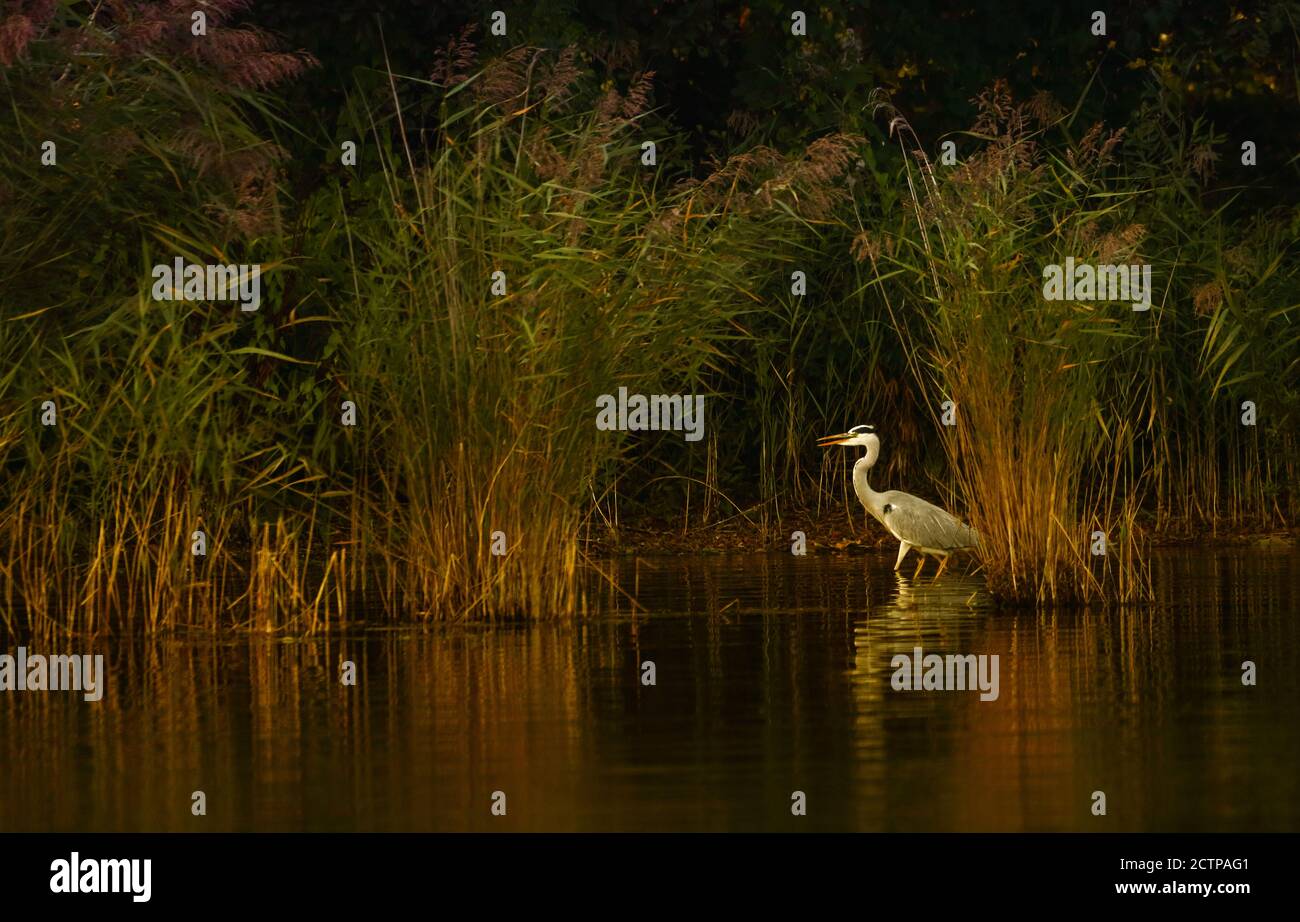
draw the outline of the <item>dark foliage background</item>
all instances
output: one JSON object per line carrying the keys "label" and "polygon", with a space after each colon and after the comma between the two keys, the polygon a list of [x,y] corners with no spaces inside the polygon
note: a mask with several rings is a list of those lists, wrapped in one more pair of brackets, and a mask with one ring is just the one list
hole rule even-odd
{"label": "dark foliage background", "polygon": [[[693,170],[750,139],[790,148],[835,128],[880,133],[864,109],[872,88],[885,87],[922,138],[933,143],[972,124],[978,91],[1002,78],[1019,100],[1045,91],[1067,106],[1083,99],[1081,122],[1126,125],[1156,85],[1173,94],[1188,117],[1208,119],[1229,138],[1252,139],[1274,154],[1261,160],[1242,206],[1295,200],[1300,191],[1289,168],[1300,151],[1299,4],[1290,1],[1226,3],[1180,0],[950,2],[946,0],[792,2],[693,0],[581,0],[516,3],[488,0],[447,3],[412,0],[336,0],[326,7],[305,3],[266,4],[249,13],[260,24],[316,55],[324,65],[291,88],[295,111],[327,123],[358,68],[383,70],[386,57],[397,72],[427,76],[435,52],[468,27],[487,55],[522,43],[555,49],[575,44],[581,57],[624,85],[646,70],[655,73],[655,102],[689,138]],[[794,8],[808,13],[808,38],[793,55],[788,26]],[[487,35],[486,23],[494,10],[505,11],[510,32],[503,38]],[[1105,39],[1090,34],[1091,14],[1099,8],[1107,14]],[[1225,159],[1223,170],[1240,168]]]}

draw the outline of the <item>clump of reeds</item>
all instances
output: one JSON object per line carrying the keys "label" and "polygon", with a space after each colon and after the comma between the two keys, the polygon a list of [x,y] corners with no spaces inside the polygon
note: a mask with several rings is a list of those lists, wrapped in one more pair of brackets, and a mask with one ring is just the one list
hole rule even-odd
{"label": "clump of reeds", "polygon": [[[745,312],[754,310],[751,275],[779,263],[782,241],[806,235],[806,221],[825,212],[830,188],[846,167],[853,140],[827,137],[793,159],[762,148],[733,158],[700,181],[672,184],[640,161],[643,139],[671,146],[647,111],[653,84],[645,74],[622,92],[606,88],[585,108],[574,106],[585,79],[568,51],[552,58],[522,47],[450,87],[438,113],[439,132],[419,148],[405,146],[384,158],[385,195],[362,220],[349,220],[349,250],[357,254],[358,285],[343,309],[347,387],[369,410],[371,427],[357,488],[364,496],[362,530],[374,536],[386,591],[430,617],[554,615],[576,610],[580,532],[595,503],[608,498],[608,475],[635,443],[624,433],[598,431],[595,422],[596,397],[627,387],[630,393],[698,393]],[[358,125],[380,125],[374,148],[384,151],[389,126],[407,119],[394,92],[389,123],[373,107],[358,111]],[[464,74],[473,60],[463,43],[448,50],[436,74]],[[491,291],[496,272],[505,291]]]}
{"label": "clump of reeds", "polygon": [[[700,181],[683,181],[671,133],[648,115],[652,80],[645,74],[621,91],[599,88],[572,54],[520,49],[481,65],[465,41],[452,47],[433,81],[383,74],[384,96],[356,96],[349,137],[361,142],[364,167],[344,173],[303,204],[296,238],[288,238],[274,181],[275,147],[245,116],[268,101],[242,91],[220,92],[220,74],[187,75],[195,96],[176,106],[182,76],[170,66],[163,27],[151,56],[123,59],[112,96],[96,63],[69,71],[86,119],[113,120],[147,138],[152,157],[126,158],[122,177],[35,168],[3,230],[10,240],[33,238],[0,254],[0,272],[27,281],[28,305],[11,304],[0,326],[0,466],[0,595],[10,629],[49,631],[224,629],[283,631],[326,629],[356,618],[548,617],[576,611],[582,532],[638,438],[596,429],[596,397],[626,387],[635,394],[701,393],[758,300],[752,279],[775,274],[785,243],[805,237],[847,160],[852,141],[831,137],[793,159],[765,150],[734,158]],[[262,264],[265,303],[256,317],[241,316],[231,304],[151,301],[148,268],[179,253],[188,261]],[[99,255],[73,228],[73,210],[55,207],[40,226],[39,210],[69,189],[116,230]],[[18,79],[34,97],[68,64],[49,44],[35,43]],[[78,243],[68,265],[44,267],[39,251],[60,252],[60,238]],[[656,170],[641,162],[642,140],[657,140],[666,163]],[[173,172],[190,180],[170,199],[158,177]],[[124,220],[138,203],[117,196],[145,195],[150,219]],[[341,424],[342,401],[356,406],[356,428]],[[57,425],[40,423],[45,400],[57,408]],[[46,134],[25,126],[1,144]],[[491,291],[497,271],[504,273],[505,293]],[[76,28],[100,41],[94,22]]]}
{"label": "clump of reeds", "polygon": [[[886,105],[891,131],[904,149],[912,219],[911,246],[895,246],[893,254],[870,255],[880,275],[903,268],[886,300],[920,379],[929,384],[929,404],[947,453],[955,491],[984,540],[979,552],[992,592],[1006,600],[1048,602],[1105,597],[1122,599],[1143,597],[1149,588],[1133,528],[1142,473],[1125,464],[1132,433],[1122,409],[1109,405],[1104,379],[1136,322],[1128,304],[1044,300],[1041,268],[1073,256],[1078,262],[1134,260],[1143,230],[1126,220],[1130,197],[1108,185],[1105,171],[1120,135],[1095,129],[1059,156],[1040,147],[1039,138],[1051,125],[1035,123],[1031,109],[1014,103],[998,85],[979,98],[980,117],[971,134],[981,146],[948,171],[935,168],[905,120]],[[1093,475],[1114,461],[1122,491],[1097,489]],[[1097,534],[1105,538],[1105,555],[1093,554]],[[1110,234],[1090,234],[1097,223],[1112,229]],[[940,425],[945,409],[952,425]]]}
{"label": "clump of reeds", "polygon": [[[1144,247],[1158,263],[1170,266],[1159,322],[1133,331],[1139,337],[1114,373],[1117,379],[1133,381],[1134,416],[1148,421],[1139,430],[1137,453],[1151,470],[1150,510],[1154,529],[1166,534],[1271,529],[1293,524],[1300,513],[1299,425],[1300,351],[1300,214],[1293,206],[1259,209],[1238,201],[1244,189],[1231,169],[1216,168],[1216,153],[1227,140],[1201,119],[1190,119],[1163,98],[1146,105],[1135,120],[1127,158],[1131,175],[1151,192],[1143,201]],[[1246,424],[1246,401],[1254,407],[1253,424]]]}
{"label": "clump of reeds", "polygon": [[[152,301],[150,267],[182,254],[188,261],[261,262],[271,286],[280,227],[280,148],[256,120],[271,113],[261,92],[313,63],[309,55],[281,52],[266,34],[228,21],[245,3],[208,3],[206,41],[190,41],[191,10],[174,3],[96,4],[91,9],[46,3],[17,4],[0,25],[0,68],[14,104],[4,109],[0,155],[10,167],[0,185],[0,365],[0,596],[8,629],[51,633],[227,627],[308,628],[335,602],[340,553],[328,545],[309,555],[318,497],[302,497],[314,474],[303,441],[284,424],[292,418],[263,371],[277,355],[277,331],[215,304]],[[44,141],[54,141],[57,162],[42,162]]]}

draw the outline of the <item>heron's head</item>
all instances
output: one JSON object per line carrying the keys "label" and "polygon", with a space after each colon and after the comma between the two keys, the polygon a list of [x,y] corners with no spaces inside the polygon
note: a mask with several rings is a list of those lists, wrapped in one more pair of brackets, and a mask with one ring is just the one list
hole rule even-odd
{"label": "heron's head", "polygon": [[823,437],[818,440],[819,447],[829,447],[834,445],[871,447],[880,445],[873,425],[858,425],[843,433]]}

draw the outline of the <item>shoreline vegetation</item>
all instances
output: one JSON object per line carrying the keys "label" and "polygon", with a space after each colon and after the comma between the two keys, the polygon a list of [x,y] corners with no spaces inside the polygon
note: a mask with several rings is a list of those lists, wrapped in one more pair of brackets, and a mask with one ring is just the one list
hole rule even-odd
{"label": "shoreline vegetation", "polygon": [[[880,483],[942,503],[986,536],[979,561],[993,596],[1010,604],[1141,603],[1152,594],[1144,548],[1159,535],[1294,534],[1300,515],[1300,207],[1233,208],[1247,172],[1214,163],[1225,140],[1157,83],[1130,124],[1112,130],[1043,94],[1021,101],[999,80],[975,99],[978,115],[945,164],[884,95],[845,109],[841,125],[782,149],[750,136],[717,162],[695,163],[644,71],[619,85],[574,51],[519,46],[485,56],[466,32],[419,75],[367,70],[321,126],[298,125],[275,93],[319,62],[235,21],[242,4],[210,4],[208,45],[190,42],[189,14],[178,7],[104,9],[95,20],[61,4],[0,43],[0,74],[13,101],[0,116],[0,234],[0,620],[10,632],[87,634],[190,629],[290,632],[345,628],[363,597],[395,620],[484,620],[581,614],[580,573],[655,518],[701,538],[738,510],[764,543],[801,528],[818,548],[876,537],[852,494],[849,453],[819,454],[815,437],[868,421],[882,433]],[[674,432],[609,432],[595,424],[600,397],[628,393],[708,398],[698,442]],[[259,266],[260,306],[151,298],[155,265]],[[1044,299],[1044,266],[1150,265],[1151,303]],[[45,140],[56,143],[57,164],[41,163]],[[661,546],[700,550],[664,532]]]}
{"label": "shoreline vegetation", "polygon": [[[613,532],[603,532],[587,541],[587,552],[598,559],[648,554],[775,553],[792,554],[794,532],[803,532],[808,555],[843,552],[880,554],[892,558],[899,542],[881,528],[855,514],[852,523],[842,514],[809,511],[765,526],[757,523],[755,515],[726,518],[713,524],[683,527],[681,522],[661,517],[637,518],[627,522]],[[1290,547],[1300,546],[1300,529],[1293,525],[1262,528],[1252,525],[1206,528],[1188,523],[1172,523],[1166,532],[1148,532],[1140,520],[1137,524],[1137,541],[1145,549],[1199,546],[1210,549],[1253,546]],[[955,558],[969,561],[973,568],[979,558],[968,552]]]}

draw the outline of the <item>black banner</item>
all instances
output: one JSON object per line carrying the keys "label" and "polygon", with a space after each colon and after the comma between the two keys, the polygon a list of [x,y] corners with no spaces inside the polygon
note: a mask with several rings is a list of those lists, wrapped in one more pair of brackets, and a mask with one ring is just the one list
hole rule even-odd
{"label": "black banner", "polygon": [[336,909],[448,896],[482,897],[495,910],[515,905],[530,908],[610,897],[627,911],[687,905],[698,896],[737,906],[873,904],[882,897],[914,907],[949,911],[953,900],[975,900],[986,909],[1105,902],[1119,906],[1185,908],[1196,902],[1226,913],[1255,897],[1277,898],[1288,889],[1282,878],[1294,842],[1279,835],[880,834],[876,835],[671,835],[213,834],[32,834],[1,837],[7,907],[39,903],[71,909],[218,908],[280,907]]}

